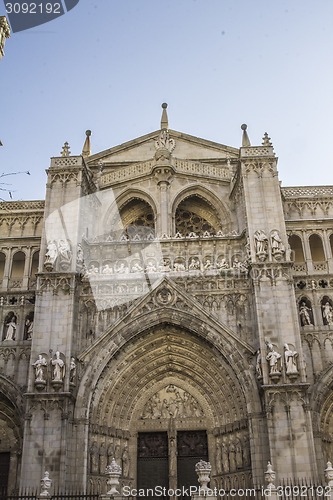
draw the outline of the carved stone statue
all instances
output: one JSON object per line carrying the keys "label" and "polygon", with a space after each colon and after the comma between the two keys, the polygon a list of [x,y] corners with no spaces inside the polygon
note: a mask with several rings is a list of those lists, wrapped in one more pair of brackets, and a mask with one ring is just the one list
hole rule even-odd
{"label": "carved stone statue", "polygon": [[286,371],[287,375],[289,375],[298,374],[297,363],[297,361],[298,353],[289,349],[289,345],[288,344],[284,344],[284,355],[285,359]]}
{"label": "carved stone statue", "polygon": [[60,268],[63,270],[68,270],[70,266],[72,257],[72,255],[69,242],[65,239],[61,239],[58,243],[59,258],[60,264]]}
{"label": "carved stone statue", "polygon": [[53,359],[51,363],[53,367],[53,379],[51,380],[58,382],[62,382],[64,378],[65,374],[65,365],[64,361],[60,358],[60,352],[56,351],[55,355],[55,359]]}
{"label": "carved stone statue", "polygon": [[277,260],[281,257],[284,252],[285,254],[285,247],[282,242],[282,240],[278,231],[274,229],[271,233],[270,237],[271,241],[271,247],[273,258],[274,256]]}
{"label": "carved stone statue", "polygon": [[16,324],[17,319],[16,315],[12,313],[8,315],[5,321],[5,328],[6,328],[4,341],[5,340],[15,340],[15,335],[17,327],[17,322]]}
{"label": "carved stone statue", "polygon": [[262,367],[261,356],[261,352],[259,348],[257,352],[256,365],[256,374],[258,379],[262,378]]}
{"label": "carved stone statue", "polygon": [[311,308],[306,305],[305,301],[302,301],[301,303],[299,312],[301,323],[302,326],[311,325],[313,324],[311,319],[311,315],[310,315],[312,312]]}
{"label": "carved stone statue", "polygon": [[325,324],[329,325],[333,325],[333,308],[331,304],[327,301],[326,301],[324,305],[322,307],[322,313],[324,321]]}
{"label": "carved stone statue", "polygon": [[29,313],[26,317],[25,324],[25,339],[28,340],[32,340],[33,331],[34,325],[34,315],[33,313]]}
{"label": "carved stone statue", "polygon": [[57,244],[55,240],[52,240],[48,242],[47,247],[47,251],[45,257],[45,265],[47,264],[51,264],[53,267],[58,256],[58,249]]}
{"label": "carved stone statue", "polygon": [[70,382],[71,384],[75,384],[76,374],[76,367],[75,358],[73,357],[71,357],[70,366]]}
{"label": "carved stone statue", "polygon": [[44,358],[42,354],[38,354],[38,359],[34,362],[32,366],[34,367],[35,371],[35,382],[46,382],[45,374],[44,373],[45,369],[47,366],[47,362],[45,358]]}
{"label": "carved stone statue", "polygon": [[276,374],[280,374],[280,362],[281,354],[275,351],[273,346],[271,343],[267,343],[267,347],[269,351],[266,357],[266,359],[269,363],[270,371],[269,369],[269,374],[272,375]]}
{"label": "carved stone statue", "polygon": [[130,466],[129,459],[129,455],[127,446],[125,446],[125,447],[122,454],[122,466],[123,476],[124,478],[128,478],[129,476],[129,464]]}
{"label": "carved stone statue", "polygon": [[265,260],[268,254],[267,250],[268,248],[268,239],[265,233],[261,230],[257,230],[254,234],[254,235],[256,254],[258,256],[259,260]]}

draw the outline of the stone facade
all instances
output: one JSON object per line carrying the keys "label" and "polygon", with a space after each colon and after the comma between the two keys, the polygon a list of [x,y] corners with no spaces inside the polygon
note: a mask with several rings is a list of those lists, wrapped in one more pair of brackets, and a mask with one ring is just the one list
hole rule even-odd
{"label": "stone facade", "polygon": [[[0,314],[1,324],[0,357],[0,456],[7,469],[8,489],[38,486],[45,470],[49,471],[55,485],[104,492],[106,467],[113,459],[122,466],[121,485],[145,484],[141,474],[147,464],[164,464],[168,485],[174,487],[186,477],[186,462],[210,459],[213,485],[225,488],[264,483],[263,472],[271,460],[278,479],[306,477],[315,480],[333,454],[333,186],[280,188],[276,156],[266,133],[261,146],[251,146],[244,125],[242,146],[238,149],[169,130],[165,105],[159,130],[97,154],[91,154],[89,130],[81,156],[70,156],[67,142],[60,156],[50,160],[45,201],[0,202]],[[159,482],[159,466],[153,480]]]}

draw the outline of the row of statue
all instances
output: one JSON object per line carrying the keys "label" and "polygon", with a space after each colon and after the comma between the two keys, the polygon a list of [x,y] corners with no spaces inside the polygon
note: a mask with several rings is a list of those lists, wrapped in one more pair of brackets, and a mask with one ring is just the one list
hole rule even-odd
{"label": "row of statue", "polygon": [[[12,340],[11,341],[16,340],[16,334],[18,326],[17,319],[18,319],[16,315],[12,310],[6,316],[4,322],[3,335],[2,337],[4,341]],[[34,325],[34,313],[30,312],[25,318],[24,331],[24,340],[32,340],[33,331]]]}
{"label": "row of statue", "polygon": [[190,257],[187,267],[185,260],[176,260],[172,265],[169,259],[165,259],[159,264],[152,260],[148,260],[145,266],[144,264],[138,260],[134,260],[128,265],[127,263],[119,261],[115,263],[113,267],[110,263],[105,263],[101,268],[92,262],[85,273],[88,276],[101,274],[104,275],[137,273],[141,272],[154,273],[159,272],[163,273],[173,271],[177,272],[194,271],[207,271],[217,269],[220,273],[233,272],[247,273],[248,269],[248,265],[246,261],[242,262],[236,257],[233,260],[231,264],[223,258],[219,258],[215,264],[210,258],[206,258],[202,264],[198,257]]}
{"label": "row of statue", "polygon": [[[35,383],[41,383],[46,384],[48,377],[48,366],[52,367],[51,368],[51,382],[58,382],[62,383],[64,381],[66,372],[66,365],[64,359],[64,355],[57,350],[53,358],[49,360],[43,354],[39,354],[37,359],[32,365],[34,369],[35,373]],[[70,383],[75,384],[76,374],[76,364],[75,359],[76,358],[72,357],[70,363],[69,371],[70,369],[69,379]]]}
{"label": "row of statue", "polygon": [[[271,378],[276,378],[281,376],[282,369],[283,365],[283,360],[284,358],[285,373],[291,378],[295,377],[299,374],[298,367],[298,352],[289,346],[291,346],[291,344],[284,343],[284,351],[283,355],[279,353],[271,342],[266,341],[267,351],[266,358],[265,358],[268,363],[269,367],[269,374]],[[263,377],[262,366],[262,360],[260,348],[257,352],[256,369],[256,373],[259,380]]]}
{"label": "row of statue", "polygon": [[246,468],[251,466],[250,449],[248,440],[232,439],[228,442],[217,438],[215,455],[216,469],[217,474],[232,472]]}
{"label": "row of statue", "polygon": [[[60,239],[58,240],[52,240],[48,241],[47,246],[47,250],[44,263],[46,269],[49,271],[55,270],[68,271],[70,268],[72,260],[72,254],[70,242],[66,239]],[[83,251],[80,257],[80,250],[81,246],[78,245],[77,260],[83,259]]]}
{"label": "row of statue", "polygon": [[114,446],[112,442],[107,448],[104,442],[98,446],[97,442],[93,441],[92,445],[90,446],[89,453],[89,459],[90,473],[95,474],[104,474],[108,463],[110,463],[111,459],[115,459],[118,464],[121,464],[122,474],[123,478],[128,478],[130,469],[130,460],[127,442],[122,450],[119,444],[115,445]]}
{"label": "row of statue", "polygon": [[162,389],[151,397],[147,402],[143,410],[141,418],[143,419],[176,418],[203,417],[204,413],[201,407],[195,398],[187,392],[173,384],[169,384],[168,386]]}
{"label": "row of statue", "polygon": [[[281,260],[283,256],[286,252],[286,248],[282,241],[280,234],[278,230],[272,230],[270,233],[269,238],[263,230],[259,229],[254,234],[254,239],[255,249],[256,255],[260,261],[265,261],[269,254],[269,246],[270,248],[272,257],[277,261]],[[288,248],[288,252],[290,253],[290,249]]]}
{"label": "row of statue", "polygon": [[[313,312],[312,310],[311,303],[308,299],[302,298],[299,304],[299,313],[301,326],[315,325],[314,324]],[[322,317],[324,325],[333,325],[333,310],[332,301],[328,297],[324,297],[321,302]]]}

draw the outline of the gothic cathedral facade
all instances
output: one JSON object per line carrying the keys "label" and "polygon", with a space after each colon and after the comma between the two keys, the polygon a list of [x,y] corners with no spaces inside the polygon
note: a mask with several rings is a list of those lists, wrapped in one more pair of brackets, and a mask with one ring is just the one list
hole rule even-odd
{"label": "gothic cathedral facade", "polygon": [[267,462],[271,460],[278,482],[285,478],[318,480],[333,452],[333,186],[280,187],[274,149],[266,133],[260,146],[252,146],[244,124],[242,146],[238,149],[168,129],[167,105],[163,105],[161,129],[96,154],[91,154],[89,130],[81,155],[72,156],[66,142],[60,157],[52,158],[47,177],[45,201],[0,202],[0,450],[2,482],[9,492],[26,487],[37,487],[47,469],[55,485],[104,493],[105,469],[113,457],[122,468],[121,484],[134,487],[190,485],[193,480],[194,465],[200,458],[212,462],[211,484],[227,488],[263,484]]}

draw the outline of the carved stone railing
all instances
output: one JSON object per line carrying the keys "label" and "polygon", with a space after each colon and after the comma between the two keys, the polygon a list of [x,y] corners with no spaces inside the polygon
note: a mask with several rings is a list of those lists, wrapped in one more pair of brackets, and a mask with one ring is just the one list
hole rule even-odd
{"label": "carved stone railing", "polygon": [[327,263],[325,262],[315,262],[314,261],[313,266],[314,271],[319,272],[326,272],[327,270]]}
{"label": "carved stone railing", "polygon": [[101,176],[100,183],[101,187],[105,186],[104,187],[116,182],[120,182],[139,177],[149,174],[157,161],[152,159],[145,162],[129,165],[125,167],[122,167],[114,171],[105,174]]}
{"label": "carved stone railing", "polygon": [[324,197],[333,197],[333,186],[312,186],[306,187],[283,187],[282,192],[285,198],[299,198],[303,197],[310,198],[314,198],[319,196]]}
{"label": "carved stone railing", "polygon": [[221,179],[222,178],[227,180],[231,179],[232,174],[228,166],[221,165],[214,165],[178,159],[174,159],[174,166],[177,173],[182,173],[196,175]]}
{"label": "carved stone railing", "polygon": [[44,211],[45,203],[42,199],[41,201],[38,200],[34,201],[18,201],[0,202],[0,212],[19,211],[25,211],[29,210],[38,211]]}
{"label": "carved stone railing", "polygon": [[308,270],[307,269],[305,262],[304,264],[294,264],[292,270],[294,272],[300,272],[304,273]]}
{"label": "carved stone railing", "polygon": [[23,280],[22,278],[20,279],[10,279],[8,282],[8,288],[11,289],[21,289],[23,286]]}

